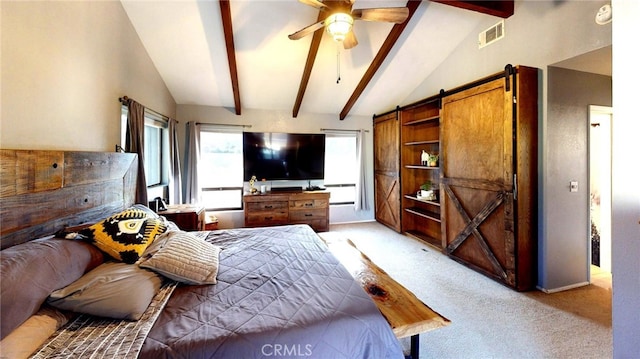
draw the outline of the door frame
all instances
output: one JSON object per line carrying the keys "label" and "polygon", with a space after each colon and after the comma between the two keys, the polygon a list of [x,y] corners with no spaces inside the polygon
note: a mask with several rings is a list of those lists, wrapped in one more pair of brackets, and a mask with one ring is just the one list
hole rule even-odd
{"label": "door frame", "polygon": [[[613,124],[613,107],[609,106],[595,105],[588,105],[587,118],[587,144],[588,148],[587,153],[587,164],[588,170],[587,183],[589,194],[591,190],[591,146],[592,142],[591,133],[591,122],[593,113],[608,115],[611,117],[610,130],[612,130]],[[589,217],[587,223],[588,228],[586,233],[589,233],[588,240],[588,254],[587,277],[590,284],[591,282],[591,265],[592,261],[591,238],[592,231],[591,230],[591,200],[590,195],[587,198],[587,208],[589,208]],[[613,200],[611,192],[610,197],[611,201]],[[612,233],[610,237],[612,241]],[[612,243],[610,245],[612,248]],[[612,142],[613,138],[611,138]]]}

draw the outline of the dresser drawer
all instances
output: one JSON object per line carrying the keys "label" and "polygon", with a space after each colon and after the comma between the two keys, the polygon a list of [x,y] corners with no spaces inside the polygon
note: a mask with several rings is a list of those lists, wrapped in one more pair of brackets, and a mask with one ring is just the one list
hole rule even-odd
{"label": "dresser drawer", "polygon": [[287,209],[289,202],[285,201],[273,201],[269,202],[265,201],[261,201],[259,202],[246,202],[246,210],[251,212],[260,211],[275,211],[281,209]]}
{"label": "dresser drawer", "polygon": [[284,211],[274,211],[270,212],[250,213],[246,215],[246,226],[253,226],[257,225],[260,226],[264,226],[280,224],[285,224],[288,222],[289,216],[288,212]]}
{"label": "dresser drawer", "polygon": [[293,200],[289,202],[290,206],[291,209],[304,208],[327,208],[328,204],[328,200],[324,199],[302,199],[298,200]]}
{"label": "dresser drawer", "polygon": [[304,221],[316,219],[326,219],[326,209],[309,209],[307,210],[292,210],[289,212],[289,216],[292,221]]}

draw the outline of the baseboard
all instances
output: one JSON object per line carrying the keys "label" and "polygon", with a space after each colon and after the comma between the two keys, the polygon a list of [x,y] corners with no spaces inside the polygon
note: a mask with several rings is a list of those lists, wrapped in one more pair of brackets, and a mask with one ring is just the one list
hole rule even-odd
{"label": "baseboard", "polygon": [[376,220],[374,219],[364,219],[362,220],[349,221],[339,222],[330,222],[330,225],[337,224],[350,224],[361,223],[376,222]]}
{"label": "baseboard", "polygon": [[544,288],[537,286],[536,288],[541,291],[545,293],[550,294],[554,293],[568,290],[573,289],[591,284],[588,282],[580,282],[582,283],[578,283],[570,285],[557,288],[549,289]]}

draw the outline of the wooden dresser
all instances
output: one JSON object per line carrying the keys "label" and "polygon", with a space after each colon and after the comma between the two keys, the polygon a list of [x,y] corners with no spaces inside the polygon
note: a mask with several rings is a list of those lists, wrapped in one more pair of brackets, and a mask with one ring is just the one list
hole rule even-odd
{"label": "wooden dresser", "polygon": [[330,193],[326,192],[292,192],[290,193],[272,193],[251,195],[251,194],[244,195],[244,221],[246,227],[257,227],[290,224],[309,224],[316,232],[329,231],[329,201]]}
{"label": "wooden dresser", "polygon": [[167,210],[158,212],[158,214],[164,216],[169,220],[175,223],[181,230],[188,231],[201,231],[205,230],[205,210],[203,206],[183,204],[177,205],[168,205]]}

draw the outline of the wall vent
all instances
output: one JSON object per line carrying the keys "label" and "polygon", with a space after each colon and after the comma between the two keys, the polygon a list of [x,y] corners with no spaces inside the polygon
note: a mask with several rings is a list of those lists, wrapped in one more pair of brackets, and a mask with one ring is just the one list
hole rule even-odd
{"label": "wall vent", "polygon": [[480,49],[490,44],[503,38],[504,36],[504,20],[501,21],[487,29],[479,34],[479,39],[478,43]]}

